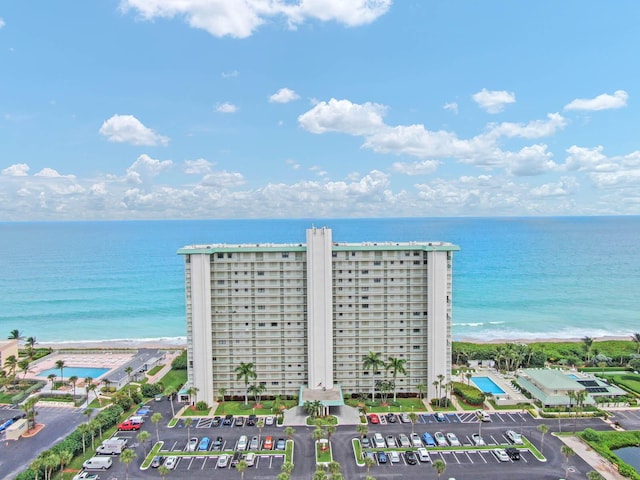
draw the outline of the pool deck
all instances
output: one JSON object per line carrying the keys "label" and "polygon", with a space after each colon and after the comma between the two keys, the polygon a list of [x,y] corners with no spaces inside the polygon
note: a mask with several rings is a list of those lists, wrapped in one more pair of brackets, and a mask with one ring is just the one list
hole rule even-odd
{"label": "pool deck", "polygon": [[[497,404],[507,406],[512,405],[516,405],[519,403],[528,403],[531,401],[528,399],[513,386],[511,382],[515,377],[498,373],[495,369],[486,367],[477,367],[474,376],[488,377],[505,392],[502,394],[495,394],[493,396]],[[467,379],[462,377],[457,380],[467,384]]]}
{"label": "pool deck", "polygon": [[[43,358],[42,360],[31,366],[31,373],[27,373],[27,378],[47,379],[39,376],[39,372],[53,368],[55,370],[57,361],[62,360],[65,362],[65,367],[74,367],[105,368],[109,370],[93,380],[97,380],[107,375],[113,370],[118,368],[132,360],[137,353],[133,351],[130,353],[111,353],[107,352],[95,353],[77,353],[55,352]],[[83,379],[79,379],[78,385],[81,385]]]}

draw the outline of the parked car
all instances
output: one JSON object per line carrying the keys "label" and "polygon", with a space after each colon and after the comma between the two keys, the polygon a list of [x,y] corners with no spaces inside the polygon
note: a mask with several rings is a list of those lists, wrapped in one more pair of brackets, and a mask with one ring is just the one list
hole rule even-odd
{"label": "parked car", "polygon": [[361,446],[364,448],[371,448],[371,442],[369,438],[365,436],[361,438]]}
{"label": "parked car", "polygon": [[520,434],[512,430],[508,430],[506,433],[507,438],[514,444],[518,445],[522,445],[524,443]]}
{"label": "parked car", "polygon": [[380,417],[379,418],[380,424],[386,425],[387,423],[387,416],[383,414],[378,416]]}
{"label": "parked car", "polygon": [[266,426],[270,426],[274,425],[275,421],[275,417],[272,415],[268,415],[270,416],[265,417],[265,424]]}
{"label": "parked car", "polygon": [[377,454],[378,463],[381,464],[386,464],[388,461],[388,457],[386,453],[382,451],[378,451]]}
{"label": "parked car", "polygon": [[447,433],[446,435],[448,443],[452,446],[460,446],[461,444],[457,437],[454,433]]}
{"label": "parked car", "polygon": [[431,462],[431,459],[429,454],[426,448],[422,447],[417,449],[417,453],[418,457],[421,462]]}
{"label": "parked car", "polygon": [[445,415],[441,412],[437,412],[434,416],[436,420],[436,421],[440,422],[444,422],[446,419]]}
{"label": "parked car", "polygon": [[374,433],[373,437],[373,441],[375,448],[386,448],[386,444],[384,438],[381,433]]}
{"label": "parked car", "polygon": [[398,435],[398,439],[399,445],[402,448],[410,448],[411,446],[411,442],[406,434],[402,433]]}
{"label": "parked car", "polygon": [[479,419],[484,422],[488,422],[491,421],[490,414],[483,410],[480,409],[476,410],[476,415],[478,418]]}
{"label": "parked car", "polygon": [[248,467],[250,467],[254,466],[256,457],[256,454],[253,452],[248,452],[243,458],[243,460],[247,463]]}
{"label": "parked car", "polygon": [[212,427],[219,427],[221,423],[222,420],[220,416],[215,416],[213,419],[212,423]]}
{"label": "parked car", "polygon": [[520,460],[520,452],[517,448],[511,447],[509,447],[505,449],[505,451],[510,459],[515,461]]}
{"label": "parked car", "polygon": [[481,446],[486,445],[485,441],[483,440],[482,436],[477,433],[475,433],[471,435],[471,437],[473,444],[477,446]]}
{"label": "parked car", "polygon": [[199,441],[198,442],[198,438],[194,437],[190,439],[187,445],[187,451],[194,451],[197,449]]}
{"label": "parked car", "polygon": [[164,460],[165,457],[161,456],[154,456],[153,458],[150,466],[153,468],[157,468],[161,466],[163,464]]}
{"label": "parked car", "polygon": [[198,448],[199,451],[207,451],[209,448],[210,442],[210,438],[208,437],[203,437],[200,441]]}
{"label": "parked car", "polygon": [[257,436],[253,436],[250,441],[249,446],[249,450],[258,450],[259,446],[259,439]]}
{"label": "parked car", "polygon": [[390,413],[388,414],[387,415],[387,421],[390,423],[395,423],[397,422],[397,418],[395,414],[394,413]]}
{"label": "parked car", "polygon": [[276,450],[284,451],[286,448],[286,443],[284,438],[279,438],[276,443]]}
{"label": "parked car", "polygon": [[251,414],[247,419],[246,425],[249,426],[255,426],[257,417],[255,414]]}
{"label": "parked car", "polygon": [[167,457],[164,463],[164,466],[169,470],[173,470],[175,467],[178,461],[178,457],[174,456],[171,456]]}
{"label": "parked car", "polygon": [[141,423],[133,422],[129,420],[126,421],[121,423],[120,423],[117,428],[120,431],[133,431],[138,430],[140,429],[142,425]]}
{"label": "parked car", "polygon": [[386,439],[386,443],[388,448],[393,448],[397,447],[397,445],[396,438],[392,435],[387,435]]}
{"label": "parked car", "polygon": [[273,448],[273,437],[271,436],[267,436],[264,441],[263,444],[263,450],[272,450]]}
{"label": "parked car", "polygon": [[437,445],[436,444],[434,439],[432,435],[425,431],[422,435],[422,440],[425,445],[425,446],[430,447]]}
{"label": "parked car", "polygon": [[235,421],[234,425],[237,427],[243,427],[245,423],[245,417],[240,416],[236,418]]}
{"label": "parked car", "polygon": [[497,459],[501,462],[507,462],[509,461],[509,457],[505,450],[503,449],[493,449],[492,452]]}
{"label": "parked car", "polygon": [[242,453],[236,451],[231,459],[230,466],[233,468],[235,468],[242,458]]}
{"label": "parked car", "polygon": [[414,465],[418,463],[417,457],[414,451],[410,450],[409,450],[405,452],[405,457],[407,464],[412,465]]}
{"label": "parked car", "polygon": [[223,454],[218,457],[217,464],[216,463],[217,468],[225,468],[229,465],[230,455],[224,454]]}
{"label": "parked car", "polygon": [[403,423],[410,423],[411,421],[411,420],[408,413],[402,413],[400,417],[400,421]]}
{"label": "parked car", "polygon": [[419,435],[415,433],[410,434],[411,444],[414,447],[423,447],[423,444],[421,439]]}
{"label": "parked car", "polygon": [[224,417],[222,424],[225,426],[231,426],[233,422],[234,417],[230,414],[229,414]]}
{"label": "parked car", "polygon": [[248,438],[246,435],[242,435],[238,440],[236,450],[239,451],[243,451],[247,449],[248,445]]}
{"label": "parked car", "polygon": [[445,436],[442,432],[435,432],[434,436],[436,444],[439,446],[448,446],[448,443]]}
{"label": "parked car", "polygon": [[217,436],[213,442],[212,447],[212,451],[221,451],[224,443],[223,437],[219,436]]}
{"label": "parked car", "polygon": [[86,471],[83,471],[73,477],[73,480],[99,480],[100,478],[98,474],[94,474]]}
{"label": "parked car", "polygon": [[372,424],[379,424],[380,422],[380,420],[377,414],[370,414],[369,417],[369,422]]}
{"label": "parked car", "polygon": [[388,451],[388,456],[391,463],[399,463],[400,461],[400,455],[398,451],[390,451],[389,453]]}

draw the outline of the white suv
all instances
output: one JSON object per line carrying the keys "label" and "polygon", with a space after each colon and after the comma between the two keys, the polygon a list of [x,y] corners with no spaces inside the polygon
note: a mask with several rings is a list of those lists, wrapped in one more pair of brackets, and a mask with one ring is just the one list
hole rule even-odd
{"label": "white suv", "polygon": [[381,433],[375,433],[373,437],[373,440],[375,448],[386,448],[386,444],[384,438]]}

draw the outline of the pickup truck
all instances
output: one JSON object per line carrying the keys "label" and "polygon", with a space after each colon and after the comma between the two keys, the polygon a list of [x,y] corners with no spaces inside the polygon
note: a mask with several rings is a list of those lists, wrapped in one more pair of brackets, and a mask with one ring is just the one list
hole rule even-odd
{"label": "pickup truck", "polygon": [[100,478],[98,474],[94,474],[86,471],[78,474],[74,476],[72,480],[99,480]]}

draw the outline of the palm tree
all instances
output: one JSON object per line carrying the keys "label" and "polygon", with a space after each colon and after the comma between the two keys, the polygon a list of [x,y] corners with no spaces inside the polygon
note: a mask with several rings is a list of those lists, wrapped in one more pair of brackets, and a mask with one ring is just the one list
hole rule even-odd
{"label": "palm tree", "polygon": [[427,391],[427,386],[423,383],[421,383],[416,385],[416,390],[417,388],[419,398],[421,399],[423,398],[426,391]]}
{"label": "palm tree", "polygon": [[64,368],[66,365],[64,360],[60,359],[61,360],[57,360],[55,363],[56,368],[60,369],[61,375],[60,374],[61,381],[64,381],[64,377],[63,374]]}
{"label": "palm tree", "polygon": [[543,452],[544,446],[544,438],[545,434],[549,431],[549,427],[548,426],[544,424],[540,424],[539,426],[538,424],[537,430],[541,432],[541,452]]}
{"label": "palm tree", "polygon": [[372,378],[371,397],[372,401],[376,400],[375,399],[375,383],[376,385],[375,377],[376,371],[384,365],[384,362],[381,358],[381,352],[375,352],[371,351],[363,358],[363,366],[365,371],[371,371]]}
{"label": "palm tree", "polygon": [[20,407],[24,412],[26,416],[28,425],[28,429],[32,429],[35,428],[35,418],[38,412],[35,410],[35,406],[38,401],[38,397],[30,397]]}
{"label": "palm tree", "polygon": [[23,359],[19,360],[17,366],[23,373],[23,381],[26,376],[26,375],[29,371],[30,361],[27,357]]}
{"label": "palm tree", "polygon": [[191,426],[193,423],[193,418],[189,417],[187,417],[184,421],[184,423],[187,428],[187,443],[189,442],[190,436],[190,430]]}
{"label": "palm tree", "polygon": [[170,401],[171,405],[172,413],[172,417],[175,417],[175,412],[173,400],[174,397],[177,392],[177,390],[175,386],[169,386],[164,392],[164,393]]}
{"label": "palm tree", "polygon": [[290,480],[290,474],[288,474],[284,472],[281,472],[277,475],[276,480]]}
{"label": "palm tree", "polygon": [[440,402],[442,397],[442,388],[445,377],[443,374],[440,374],[436,376],[438,383],[438,395],[439,405],[442,406]]}
{"label": "palm tree", "polygon": [[587,363],[588,363],[590,359],[590,355],[592,347],[593,342],[593,338],[586,336],[582,338],[583,346],[584,349],[586,354],[586,359]]}
{"label": "palm tree", "polygon": [[368,425],[363,423],[359,423],[356,427],[356,432],[361,435],[360,436],[361,439],[368,434]]}
{"label": "palm tree", "polygon": [[142,430],[136,436],[139,441],[142,445],[143,446],[144,454],[145,458],[147,456],[146,443],[149,438],[151,438],[151,434],[147,431],[146,430]]}
{"label": "palm tree", "polygon": [[241,479],[244,479],[244,474],[248,467],[248,463],[244,460],[240,460],[236,466],[236,470],[241,473]]}
{"label": "palm tree", "polygon": [[160,412],[156,412],[151,416],[151,420],[155,425],[156,427],[157,441],[160,442],[159,437],[159,423],[162,419],[162,415]]}
{"label": "palm tree", "polygon": [[78,377],[74,375],[68,378],[69,383],[72,385],[73,389],[73,396],[75,400],[76,392],[76,384],[78,380]]}
{"label": "palm tree", "polygon": [[605,480],[605,476],[604,478],[599,472],[595,471],[591,471],[587,473],[587,479],[590,480]]}
{"label": "palm tree", "polygon": [[218,389],[218,392],[220,396],[220,403],[224,402],[224,400],[227,390],[225,387],[222,387]]}
{"label": "palm tree", "polygon": [[239,366],[234,369],[237,374],[237,380],[243,379],[245,384],[245,405],[248,405],[248,389],[249,379],[257,379],[257,375],[254,363],[249,363],[241,362]]}
{"label": "palm tree", "polygon": [[89,383],[84,385],[87,392],[87,400],[89,392],[93,391],[96,399],[97,399],[101,407],[101,397],[99,397],[97,387],[94,383]]}
{"label": "palm tree", "polygon": [[573,449],[567,445],[562,445],[561,450],[562,455],[564,455],[566,460],[565,461],[565,478],[568,478],[569,468],[569,458],[574,455],[575,455],[575,453]]}
{"label": "palm tree", "polygon": [[341,469],[341,467],[339,463],[335,461],[333,461],[329,463],[327,468],[328,468],[329,473],[333,476],[335,476],[340,473]]}
{"label": "palm tree", "polygon": [[70,463],[74,457],[73,453],[67,450],[63,450],[58,452],[58,454],[60,465],[60,471],[64,473],[64,466]]}
{"label": "palm tree", "polygon": [[318,467],[316,471],[314,473],[312,480],[327,480],[327,476],[326,472],[323,467]]}
{"label": "palm tree", "polygon": [[42,457],[39,456],[33,460],[29,468],[34,474],[34,476],[35,480],[38,480],[40,472],[43,466],[43,461]]}
{"label": "palm tree", "polygon": [[130,399],[132,397],[131,386],[132,379],[131,375],[133,371],[133,367],[129,366],[125,368],[125,372],[127,373],[128,381],[128,391]]}
{"label": "palm tree", "polygon": [[248,391],[254,398],[254,402],[259,405],[261,398],[261,394],[266,390],[266,386],[262,384],[258,383],[259,384],[254,384],[250,386],[249,385]]}
{"label": "palm tree", "polygon": [[57,377],[57,375],[53,373],[52,373],[47,376],[47,377],[51,382],[51,389],[54,390],[55,388],[55,381]]}
{"label": "palm tree", "polygon": [[446,469],[446,464],[443,460],[439,459],[433,461],[432,466],[436,471],[439,479],[441,475]]}
{"label": "palm tree", "polygon": [[636,333],[635,332],[632,336],[632,340],[636,343],[637,353],[640,354],[640,332]]}
{"label": "palm tree", "polygon": [[124,463],[126,466],[126,479],[128,480],[129,476],[128,475],[129,466],[133,461],[136,457],[136,453],[134,449],[125,449],[120,455],[120,462]]}
{"label": "palm tree", "polygon": [[166,466],[162,465],[158,468],[158,473],[160,474],[163,479],[167,476],[170,471]]}
{"label": "palm tree", "polygon": [[[326,434],[325,430],[322,427],[318,426],[313,430],[312,435],[312,437],[315,442],[319,441],[325,438]],[[320,449],[324,450],[326,449],[323,443]]]}
{"label": "palm tree", "polygon": [[51,450],[50,449],[44,458],[45,474],[45,478],[51,479],[54,468],[58,466],[60,462],[59,455]]}
{"label": "palm tree", "polygon": [[365,456],[364,461],[364,463],[367,469],[367,475],[369,472],[371,467],[376,464],[375,460],[369,456]]}
{"label": "palm tree", "polygon": [[4,363],[4,367],[8,369],[8,376],[11,376],[15,374],[16,368],[18,364],[18,359],[13,355],[9,355],[11,356],[7,357]]}
{"label": "palm tree", "polygon": [[294,466],[294,464],[293,463],[289,461],[290,462],[284,462],[281,467],[281,472],[289,475],[293,472]]}
{"label": "palm tree", "polygon": [[412,411],[412,412],[409,413],[408,416],[410,420],[412,429],[412,435],[414,432],[414,427],[418,417],[416,413]]}
{"label": "palm tree", "polygon": [[396,391],[396,378],[398,373],[406,375],[406,371],[405,367],[407,360],[403,358],[389,357],[384,369],[392,371],[393,384],[394,404],[397,400]]}
{"label": "palm tree", "polygon": [[295,433],[295,429],[294,428],[289,426],[290,427],[286,427],[283,432],[287,437],[288,440],[290,440],[294,434]]}
{"label": "palm tree", "polygon": [[331,425],[331,424],[325,427],[326,434],[329,441],[331,440],[331,436],[336,432],[337,428],[335,425]]}
{"label": "palm tree", "polygon": [[86,448],[85,435],[90,432],[89,431],[89,427],[87,424],[83,423],[78,426],[78,430],[79,430],[82,436],[82,440],[83,456],[86,452]]}
{"label": "palm tree", "polygon": [[21,340],[24,338],[22,332],[17,329],[13,329],[15,330],[12,330],[7,338],[10,340]]}

